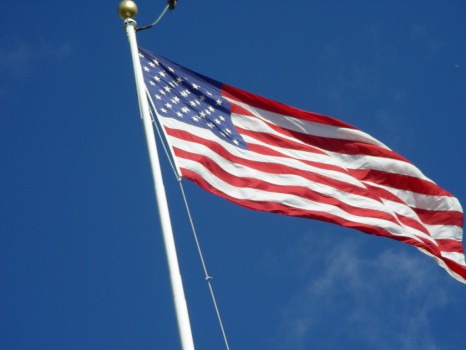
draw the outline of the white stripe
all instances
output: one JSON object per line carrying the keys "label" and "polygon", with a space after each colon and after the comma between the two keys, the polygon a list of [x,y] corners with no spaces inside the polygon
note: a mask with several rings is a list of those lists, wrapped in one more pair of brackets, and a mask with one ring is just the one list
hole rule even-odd
{"label": "white stripe", "polygon": [[361,131],[360,130],[334,126],[316,122],[307,121],[290,116],[279,114],[258,108],[249,105],[235,100],[228,99],[233,103],[242,107],[258,118],[287,129],[303,133],[316,136],[363,142],[372,144],[388,149],[388,147],[368,134]]}
{"label": "white stripe", "polygon": [[455,252],[444,252],[442,251],[441,253],[442,257],[446,258],[455,262],[463,266],[466,266],[466,263],[464,254]]}
{"label": "white stripe", "polygon": [[462,212],[462,208],[460,203],[457,198],[453,197],[445,196],[437,196],[427,195],[416,193],[411,191],[401,190],[377,184],[372,184],[390,192],[405,202],[409,206],[415,208],[427,210],[438,211],[453,211]]}
{"label": "white stripe", "polygon": [[461,242],[462,240],[463,232],[462,227],[449,225],[423,225],[427,228],[431,235],[433,239],[448,239],[457,241]]}

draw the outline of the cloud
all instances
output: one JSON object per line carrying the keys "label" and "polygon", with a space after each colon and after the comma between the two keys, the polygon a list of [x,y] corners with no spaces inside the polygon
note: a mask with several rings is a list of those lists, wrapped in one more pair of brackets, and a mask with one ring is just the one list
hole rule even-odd
{"label": "cloud", "polygon": [[16,75],[25,75],[29,72],[31,67],[34,62],[42,60],[60,60],[69,56],[72,54],[72,48],[70,44],[66,43],[55,45],[43,42],[35,43],[27,43],[19,41],[12,47],[8,48],[3,47],[0,51],[0,68],[4,71]]}
{"label": "cloud", "polygon": [[408,349],[419,348],[433,350],[440,349],[432,335],[431,313],[446,306],[449,301],[444,289],[435,286],[440,285],[432,272],[436,265],[427,263],[425,257],[421,256],[417,259],[404,250],[388,250],[369,257],[363,253],[367,248],[353,240],[343,240],[340,244],[311,241],[299,246],[314,246],[321,252],[329,252],[324,260],[317,263],[309,253],[300,255],[303,260],[314,260],[314,265],[322,265],[319,272],[308,270],[308,274],[312,277],[301,290],[297,291],[283,311],[283,318],[279,334],[284,343],[282,348],[298,349],[308,349],[310,342],[318,348],[323,348],[315,344],[316,339],[325,339],[325,349],[340,349],[344,343],[346,348],[371,349]]}

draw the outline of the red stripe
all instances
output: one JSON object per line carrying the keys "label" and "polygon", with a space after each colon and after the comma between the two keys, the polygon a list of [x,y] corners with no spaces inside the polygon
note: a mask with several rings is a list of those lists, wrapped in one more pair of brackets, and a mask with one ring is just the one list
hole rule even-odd
{"label": "red stripe", "polygon": [[354,129],[354,127],[348,124],[333,118],[315,113],[302,110],[292,107],[283,104],[257,95],[252,94],[247,92],[225,84],[222,84],[222,96],[230,98],[245,103],[255,107],[275,113],[292,116],[296,118],[302,119],[307,121],[316,122],[329,125]]}
{"label": "red stripe", "polygon": [[[388,149],[372,144],[359,141],[341,139],[335,138],[316,136],[288,129],[266,121],[262,119],[259,119],[275,131],[289,137],[294,138],[303,142],[310,146],[318,147],[325,150],[337,153],[352,155],[364,155],[388,158],[403,161],[409,163],[404,157]],[[235,111],[236,105],[232,104],[231,107],[233,113]],[[256,118],[249,112],[247,112],[249,117]]]}
{"label": "red stripe", "polygon": [[430,236],[430,233],[423,224],[418,221],[417,221],[412,218],[396,213],[396,215],[398,219],[402,224],[406,226],[411,227],[420,231]]}
{"label": "red stripe", "polygon": [[363,182],[370,192],[374,194],[377,198],[388,200],[393,202],[398,203],[405,205],[407,205],[404,201],[391,192],[383,188],[378,187],[368,182]]}
{"label": "red stripe", "polygon": [[280,127],[270,124],[270,125],[275,131],[284,133],[301,141],[311,145],[331,152],[350,155],[362,155],[393,159],[403,161],[409,163],[405,158],[394,152],[376,145],[356,141],[322,137],[302,133],[295,131],[280,128]]}
{"label": "red stripe", "polygon": [[[319,154],[327,156],[330,161],[331,159],[326,153],[312,147],[281,138],[278,136],[257,132],[253,132],[237,127],[235,128],[243,135],[247,135],[261,142],[272,145],[275,145],[281,148],[290,149],[291,151],[295,150]],[[335,171],[348,174],[348,171],[344,168],[336,165],[308,160],[303,158],[293,157],[280,152],[263,145],[260,145],[252,143],[248,143],[249,150],[263,155],[272,156],[278,156],[299,161],[305,164],[323,169]],[[272,138],[276,142],[270,142]],[[290,147],[290,145],[294,145],[294,147]]]}
{"label": "red stripe", "polygon": [[343,174],[348,174],[347,170],[339,166],[330,164],[317,162],[289,156],[284,154],[280,152],[269,148],[265,146],[253,144],[248,144],[249,150],[256,153],[268,156],[274,156],[281,157],[298,161],[304,164],[312,166],[323,169],[328,170],[339,172]]}
{"label": "red stripe", "polygon": [[267,144],[273,145],[278,147],[285,148],[293,150],[314,153],[328,156],[327,153],[318,148],[314,147],[311,145],[298,142],[275,135],[269,133],[253,131],[247,130],[237,126],[234,127],[241,135],[245,135]]}
{"label": "red stripe", "polygon": [[441,251],[448,252],[452,252],[463,253],[463,247],[462,242],[446,239],[437,239],[436,241],[439,245]]}
{"label": "red stripe", "polygon": [[452,197],[452,195],[434,183],[426,180],[410,176],[385,172],[380,170],[366,169],[349,169],[350,174],[361,181],[366,181],[389,187],[413,192],[426,195],[439,196],[445,196]]}
{"label": "red stripe", "polygon": [[456,211],[437,211],[414,208],[413,209],[424,223],[430,225],[449,225],[463,227],[463,213]]}

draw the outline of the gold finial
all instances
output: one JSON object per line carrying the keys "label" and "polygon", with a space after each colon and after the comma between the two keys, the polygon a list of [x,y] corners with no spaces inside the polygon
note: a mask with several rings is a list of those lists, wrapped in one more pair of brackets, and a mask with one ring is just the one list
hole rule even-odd
{"label": "gold finial", "polygon": [[120,17],[125,20],[129,18],[133,19],[136,17],[138,10],[136,3],[130,0],[123,0],[125,1],[121,1],[118,7],[118,12]]}

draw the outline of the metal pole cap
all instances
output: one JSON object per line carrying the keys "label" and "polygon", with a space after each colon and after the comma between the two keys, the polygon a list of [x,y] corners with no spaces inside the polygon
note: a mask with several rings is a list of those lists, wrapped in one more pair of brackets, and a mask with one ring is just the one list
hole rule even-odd
{"label": "metal pole cap", "polygon": [[135,2],[130,0],[123,0],[125,1],[121,1],[118,7],[118,12],[120,17],[125,20],[129,18],[134,19],[139,11]]}

